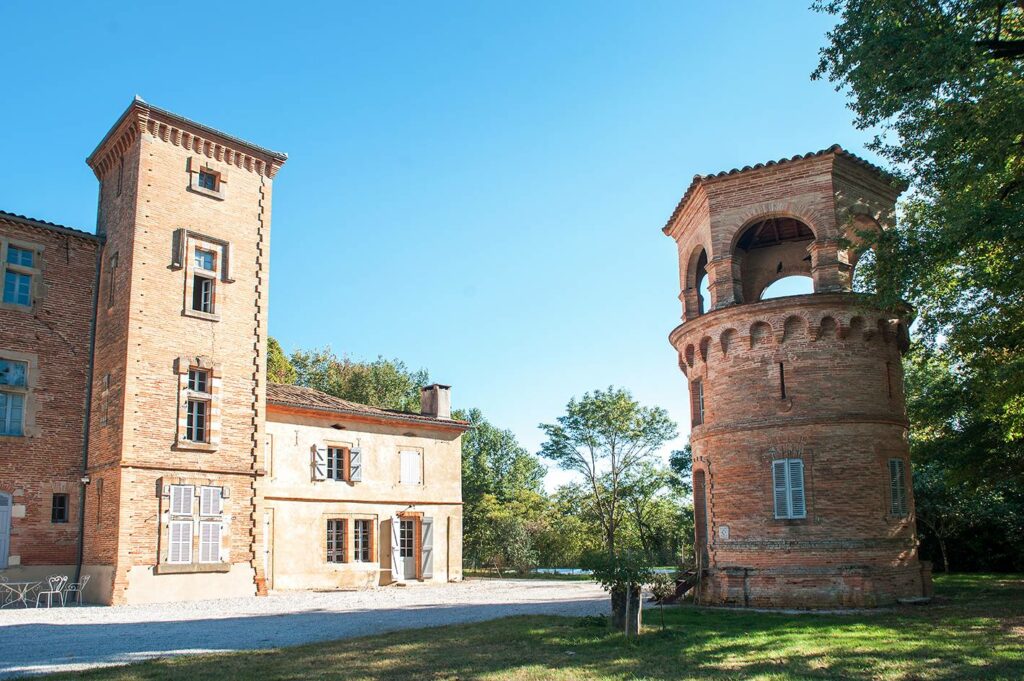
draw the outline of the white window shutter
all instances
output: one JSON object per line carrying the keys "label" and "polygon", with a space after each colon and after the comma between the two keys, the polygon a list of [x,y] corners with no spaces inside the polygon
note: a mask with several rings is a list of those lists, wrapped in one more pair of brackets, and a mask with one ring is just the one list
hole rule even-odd
{"label": "white window shutter", "polygon": [[315,445],[312,448],[312,480],[317,481],[326,480],[326,464],[327,448]]}
{"label": "white window shutter", "polygon": [[400,559],[400,518],[397,516],[392,516],[391,521],[391,561],[392,579],[397,580],[404,580],[404,575],[401,568],[402,562]]}
{"label": "white window shutter", "polygon": [[200,523],[200,562],[205,563],[215,563],[220,561],[221,545],[221,535],[222,525],[220,521],[205,521]]}
{"label": "white window shutter", "polygon": [[433,519],[428,517],[422,518],[421,529],[421,545],[422,567],[422,575],[423,579],[429,579],[433,577]]}
{"label": "white window shutter", "polygon": [[349,453],[349,463],[350,481],[355,482],[362,481],[362,453],[360,448],[352,448]]}
{"label": "white window shutter", "polygon": [[786,479],[786,460],[774,460],[772,464],[775,518],[789,518],[789,509]]}
{"label": "white window shutter", "polygon": [[420,452],[416,451],[400,451],[400,482],[407,484],[421,484],[421,473],[422,469]]}
{"label": "white window shutter", "polygon": [[222,514],[222,487],[202,486],[200,494],[200,516],[213,516]]}
{"label": "white window shutter", "polygon": [[799,459],[790,459],[788,463],[790,498],[790,517],[795,518],[806,518],[806,508],[804,486],[804,468],[803,461]]}
{"label": "white window shutter", "polygon": [[172,521],[169,526],[169,541],[168,562],[173,563],[190,563],[192,556],[192,521]]}
{"label": "white window shutter", "polygon": [[171,492],[170,509],[172,515],[192,515],[194,490],[194,486],[190,485],[171,485]]}

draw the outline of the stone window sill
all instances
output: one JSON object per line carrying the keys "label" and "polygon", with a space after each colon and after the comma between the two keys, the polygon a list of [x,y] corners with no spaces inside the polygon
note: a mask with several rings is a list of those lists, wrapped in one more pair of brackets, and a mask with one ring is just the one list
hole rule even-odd
{"label": "stone window sill", "polygon": [[186,308],[182,314],[185,316],[212,321],[220,321],[220,315],[215,313],[207,313]]}
{"label": "stone window sill", "polygon": [[223,191],[212,190],[199,186],[196,184],[191,184],[189,187],[189,191],[215,199],[222,201],[226,198]]}
{"label": "stone window sill", "polygon": [[162,563],[154,566],[154,574],[179,574],[202,573],[226,573],[231,571],[231,563],[200,563],[180,564]]}
{"label": "stone window sill", "polygon": [[30,304],[31,305],[24,305],[13,303],[0,302],[0,309],[7,310],[17,311],[29,313],[33,311],[34,306]]}
{"label": "stone window sill", "polygon": [[195,451],[214,452],[218,450],[218,445],[214,443],[209,443],[195,442],[184,440],[179,440],[175,445],[175,449],[185,451]]}

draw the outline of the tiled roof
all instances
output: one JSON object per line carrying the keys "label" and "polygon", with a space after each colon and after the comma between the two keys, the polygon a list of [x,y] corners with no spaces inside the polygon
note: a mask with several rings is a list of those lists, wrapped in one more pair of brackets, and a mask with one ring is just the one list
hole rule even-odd
{"label": "tiled roof", "polygon": [[0,219],[19,223],[34,227],[46,229],[98,241],[103,240],[98,235],[75,228],[73,228],[58,224],[0,210]]}
{"label": "tiled roof", "polygon": [[446,419],[414,413],[379,408],[354,402],[333,396],[315,389],[293,385],[274,383],[267,384],[267,401],[271,404],[309,409],[342,415],[369,416],[412,423],[432,423],[466,431],[469,427],[468,422],[452,419]]}
{"label": "tiled roof", "polygon": [[834,154],[842,156],[878,174],[891,181],[901,181],[898,177],[887,171],[852,153],[845,150],[838,144],[834,144],[828,148],[791,157],[728,170],[706,175],[695,175],[691,183],[663,228],[663,232],[668,233],[671,226],[678,217],[693,191],[704,181],[739,174],[764,168],[823,156],[829,154]]}

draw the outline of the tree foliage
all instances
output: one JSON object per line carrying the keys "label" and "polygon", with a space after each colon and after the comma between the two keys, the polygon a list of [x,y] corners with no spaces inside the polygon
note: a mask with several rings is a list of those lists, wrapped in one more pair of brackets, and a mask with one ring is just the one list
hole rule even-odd
{"label": "tree foliage", "polygon": [[641,406],[625,389],[610,387],[585,394],[581,399],[572,398],[566,408],[566,414],[557,418],[556,424],[540,424],[548,439],[542,445],[541,455],[564,469],[579,474],[588,488],[590,497],[604,533],[605,550],[611,558],[615,557],[617,533],[621,521],[623,494],[627,480],[667,442],[677,435],[676,425],[662,408]]}
{"label": "tree foliage", "polygon": [[980,453],[984,470],[1003,460],[1006,474],[1024,476],[1024,352],[1024,228],[1024,3],[981,0],[902,2],[891,0],[829,0],[816,3],[815,8],[838,16],[838,25],[830,32],[814,77],[826,77],[848,92],[859,128],[876,131],[871,147],[895,165],[911,183],[912,190],[902,205],[898,228],[880,238],[885,257],[879,256],[873,282],[879,296],[888,304],[903,296],[919,311],[917,332],[929,346],[944,355],[957,391],[970,398],[969,408],[1001,443]]}
{"label": "tree foliage", "polygon": [[429,373],[424,369],[410,370],[402,360],[379,357],[372,361],[356,361],[346,356],[339,357],[328,347],[309,350],[297,350],[292,354],[291,363],[295,371],[295,384],[316,389],[341,398],[376,407],[417,413],[420,408],[420,388],[429,384]]}
{"label": "tree foliage", "polygon": [[267,350],[267,376],[269,381],[277,383],[290,384],[295,384],[297,377],[297,373],[277,340],[272,337],[268,337]]}

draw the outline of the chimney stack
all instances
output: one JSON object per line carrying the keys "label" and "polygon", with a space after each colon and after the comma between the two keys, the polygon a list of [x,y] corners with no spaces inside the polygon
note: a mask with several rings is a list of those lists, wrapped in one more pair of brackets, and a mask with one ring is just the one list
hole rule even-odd
{"label": "chimney stack", "polygon": [[421,388],[421,414],[443,419],[451,419],[451,403],[450,386],[435,383],[431,385]]}

